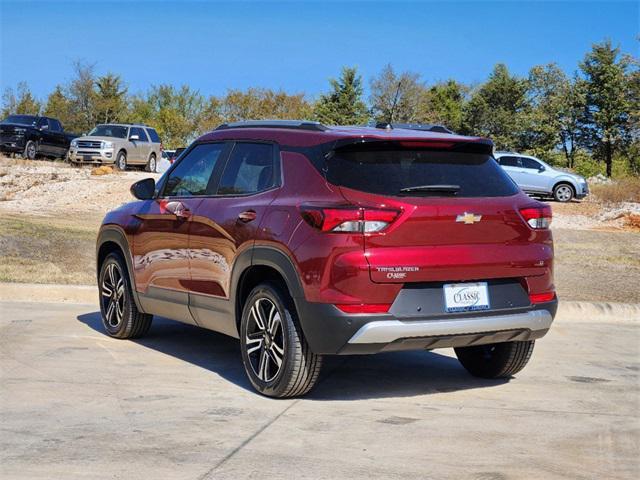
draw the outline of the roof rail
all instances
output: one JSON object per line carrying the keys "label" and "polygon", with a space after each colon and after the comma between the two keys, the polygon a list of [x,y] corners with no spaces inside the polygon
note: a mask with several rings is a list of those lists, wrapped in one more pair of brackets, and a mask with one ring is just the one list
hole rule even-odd
{"label": "roof rail", "polygon": [[215,130],[220,130],[236,128],[278,128],[293,129],[317,131],[325,131],[329,129],[319,122],[292,120],[255,120],[251,121],[245,121],[226,123],[219,125]]}
{"label": "roof rail", "polygon": [[404,129],[424,131],[440,132],[441,133],[453,134],[454,132],[446,127],[441,125],[429,124],[406,124],[396,123],[380,122],[376,124],[376,128],[383,129]]}

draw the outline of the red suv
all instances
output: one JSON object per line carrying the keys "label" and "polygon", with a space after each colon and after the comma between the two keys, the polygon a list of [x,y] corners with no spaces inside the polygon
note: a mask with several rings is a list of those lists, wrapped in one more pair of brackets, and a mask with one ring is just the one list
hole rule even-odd
{"label": "red suv", "polygon": [[159,180],[145,179],[131,186],[137,200],[108,213],[97,240],[97,266],[103,324],[109,335],[120,338],[136,338],[146,333],[155,314],[240,338],[243,363],[252,385],[263,394],[277,398],[304,395],[318,379],[323,354],[367,354],[397,350],[453,347],[462,365],[472,374],[486,378],[509,377],[524,368],[538,339],[550,329],[557,307],[552,273],[553,251],[550,207],[524,195],[495,161],[490,140],[438,132],[397,128],[327,127],[315,122],[272,121],[225,124],[195,141]]}

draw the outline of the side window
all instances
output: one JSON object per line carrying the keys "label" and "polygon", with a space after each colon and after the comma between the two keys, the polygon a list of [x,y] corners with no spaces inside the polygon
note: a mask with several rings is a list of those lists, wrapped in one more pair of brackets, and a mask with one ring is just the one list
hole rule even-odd
{"label": "side window", "polygon": [[151,140],[151,142],[156,143],[161,143],[161,141],[155,129],[149,128],[148,127],[147,132]]}
{"label": "side window", "polygon": [[50,129],[56,132],[62,132],[63,130],[61,125],[59,121],[55,119],[49,119],[50,127]]}
{"label": "side window", "polygon": [[139,142],[147,142],[149,141],[144,129],[143,128],[135,127],[131,127],[131,129],[130,136],[134,135],[138,135],[139,137]]}
{"label": "side window", "polygon": [[516,167],[518,167],[518,157],[508,156],[503,156],[498,159],[499,164],[503,166]]}
{"label": "side window", "polygon": [[217,194],[224,195],[250,194],[266,190],[274,185],[275,177],[273,145],[256,143],[237,143],[232,152],[221,179]]}
{"label": "side window", "polygon": [[166,182],[163,194],[166,197],[175,196],[179,197],[205,195],[210,194],[208,187],[211,176],[224,148],[224,144],[201,144],[194,147],[180,162],[170,174]]}
{"label": "side window", "polygon": [[43,117],[38,120],[37,127],[43,129],[49,129],[49,126],[48,119]]}
{"label": "side window", "polygon": [[522,162],[522,166],[527,169],[533,169],[537,170],[540,168],[541,164],[535,160],[529,158],[521,157],[520,159]]}

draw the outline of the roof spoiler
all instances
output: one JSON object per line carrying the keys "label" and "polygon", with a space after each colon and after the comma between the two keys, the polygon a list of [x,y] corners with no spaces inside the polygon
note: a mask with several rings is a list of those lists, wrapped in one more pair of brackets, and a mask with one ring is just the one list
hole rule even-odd
{"label": "roof spoiler", "polygon": [[454,134],[454,132],[446,127],[442,125],[432,124],[419,124],[397,123],[380,122],[376,124],[375,128],[388,130],[393,129],[403,129],[423,131],[440,132],[438,133]]}

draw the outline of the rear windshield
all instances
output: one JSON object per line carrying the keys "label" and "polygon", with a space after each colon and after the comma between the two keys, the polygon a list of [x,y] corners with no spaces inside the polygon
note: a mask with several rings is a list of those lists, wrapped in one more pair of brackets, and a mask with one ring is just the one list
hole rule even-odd
{"label": "rear windshield", "polygon": [[509,196],[518,192],[517,186],[490,155],[482,153],[465,153],[446,151],[383,149],[385,150],[349,151],[337,151],[332,153],[326,161],[327,180],[333,184],[365,192],[393,196],[436,196],[481,197]]}

